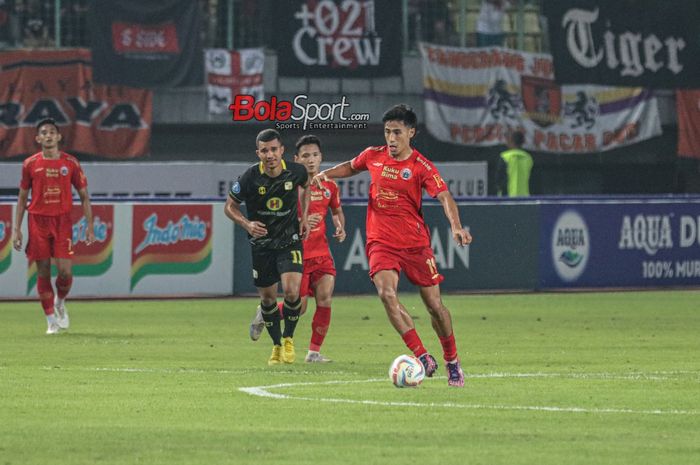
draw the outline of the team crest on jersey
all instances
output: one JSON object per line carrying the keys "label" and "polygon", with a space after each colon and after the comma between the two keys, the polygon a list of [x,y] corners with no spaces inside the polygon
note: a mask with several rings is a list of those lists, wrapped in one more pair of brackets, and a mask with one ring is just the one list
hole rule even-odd
{"label": "team crest on jersey", "polygon": [[266,203],[266,206],[268,210],[272,211],[276,211],[280,210],[283,206],[283,203],[281,199],[277,197],[272,197],[274,198],[270,198]]}
{"label": "team crest on jersey", "polygon": [[323,194],[326,199],[330,199],[331,195],[331,193],[329,189],[324,189],[324,190]]}
{"label": "team crest on jersey", "polygon": [[286,183],[285,181],[284,188],[285,190],[289,191],[293,189],[293,182],[289,181],[287,181]]}
{"label": "team crest on jersey", "polygon": [[60,168],[60,174],[63,176],[67,176],[68,174],[68,168],[65,166],[64,166]]}
{"label": "team crest on jersey", "polygon": [[239,182],[238,181],[234,183],[232,187],[232,192],[235,194],[239,194],[241,190],[241,187]]}
{"label": "team crest on jersey", "polygon": [[259,196],[260,195],[264,195],[266,194],[266,190],[265,186],[260,186],[258,189]]}
{"label": "team crest on jersey", "polygon": [[412,174],[411,170],[409,168],[405,168],[401,170],[400,174],[401,178],[405,180],[409,180],[411,178]]}

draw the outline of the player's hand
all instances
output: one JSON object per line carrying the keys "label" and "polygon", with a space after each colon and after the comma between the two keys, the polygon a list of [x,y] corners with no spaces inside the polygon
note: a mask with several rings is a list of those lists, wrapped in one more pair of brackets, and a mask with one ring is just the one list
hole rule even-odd
{"label": "player's hand", "polygon": [[312,230],[316,229],[320,223],[322,218],[320,213],[314,213],[310,215],[309,214],[307,219],[309,228]]}
{"label": "player's hand", "polygon": [[90,229],[88,229],[86,236],[86,241],[85,241],[88,246],[94,243],[96,239],[94,231],[91,227]]}
{"label": "player's hand", "polygon": [[17,251],[21,251],[23,241],[23,237],[21,231],[17,230],[15,230],[12,240],[13,246]]}
{"label": "player's hand", "polygon": [[318,188],[322,188],[322,182],[327,181],[329,181],[329,179],[323,170],[321,172],[317,174],[312,178],[311,183],[313,184]]}
{"label": "player's hand", "polygon": [[346,233],[343,227],[344,226],[337,226],[335,232],[333,236],[339,243],[344,241],[346,237]]}
{"label": "player's hand", "polygon": [[310,228],[309,224],[308,219],[301,219],[300,222],[300,227],[301,239],[305,241],[308,237],[310,232]]}
{"label": "player's hand", "polygon": [[461,229],[453,230],[452,234],[455,242],[461,246],[467,245],[472,242],[472,237],[469,231],[463,228],[459,228]]}
{"label": "player's hand", "polygon": [[246,229],[249,234],[254,238],[259,238],[263,237],[267,235],[267,230],[263,222],[255,221],[250,221]]}

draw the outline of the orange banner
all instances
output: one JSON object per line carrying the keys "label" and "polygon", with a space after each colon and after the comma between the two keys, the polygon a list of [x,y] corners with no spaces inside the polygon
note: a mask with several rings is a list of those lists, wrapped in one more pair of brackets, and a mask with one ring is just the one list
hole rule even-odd
{"label": "orange banner", "polygon": [[44,51],[36,50],[22,50],[0,53],[0,152],[0,156],[6,158],[25,155],[36,152],[39,148],[35,141],[35,125],[47,116],[56,120],[63,138],[61,150],[71,153],[82,153],[111,158],[131,158],[146,155],[149,150],[150,133],[152,124],[152,91],[121,86],[94,84],[92,74],[91,52],[86,49]]}
{"label": "orange banner", "polygon": [[692,90],[677,90],[676,95],[678,127],[678,155],[685,157],[700,158],[700,89]]}

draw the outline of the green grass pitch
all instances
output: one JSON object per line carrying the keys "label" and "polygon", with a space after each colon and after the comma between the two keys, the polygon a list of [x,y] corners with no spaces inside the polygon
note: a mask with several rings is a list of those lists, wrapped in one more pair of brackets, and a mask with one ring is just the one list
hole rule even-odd
{"label": "green grass pitch", "polygon": [[[248,339],[248,324],[256,305],[256,299],[132,301],[69,301],[71,330],[56,336],[44,336],[45,322],[38,302],[0,302],[0,465],[189,464],[397,464],[650,464],[697,465],[700,461],[700,291],[669,291],[661,292],[560,293],[444,296],[453,316],[458,346],[468,380],[464,389],[448,388],[438,341],[417,295],[402,296],[426,345],[441,364],[438,375],[414,389],[397,389],[388,381],[387,370],[394,357],[408,350],[392,329],[376,297],[339,297],[334,300],[332,325],[322,352],[335,361],[325,365],[296,364],[268,368],[271,345],[266,334],[256,344]],[[301,319],[296,336],[297,358],[303,360],[309,339],[311,314]]]}

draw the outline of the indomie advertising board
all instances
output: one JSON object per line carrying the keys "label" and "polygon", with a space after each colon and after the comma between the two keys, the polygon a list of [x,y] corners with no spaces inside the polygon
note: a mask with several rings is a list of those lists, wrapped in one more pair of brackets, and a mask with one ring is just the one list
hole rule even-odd
{"label": "indomie advertising board", "polygon": [[208,269],[212,260],[213,234],[212,205],[134,205],[133,210],[132,243],[131,254],[131,280],[130,287],[132,291],[147,277],[153,275],[173,275],[201,273]]}

